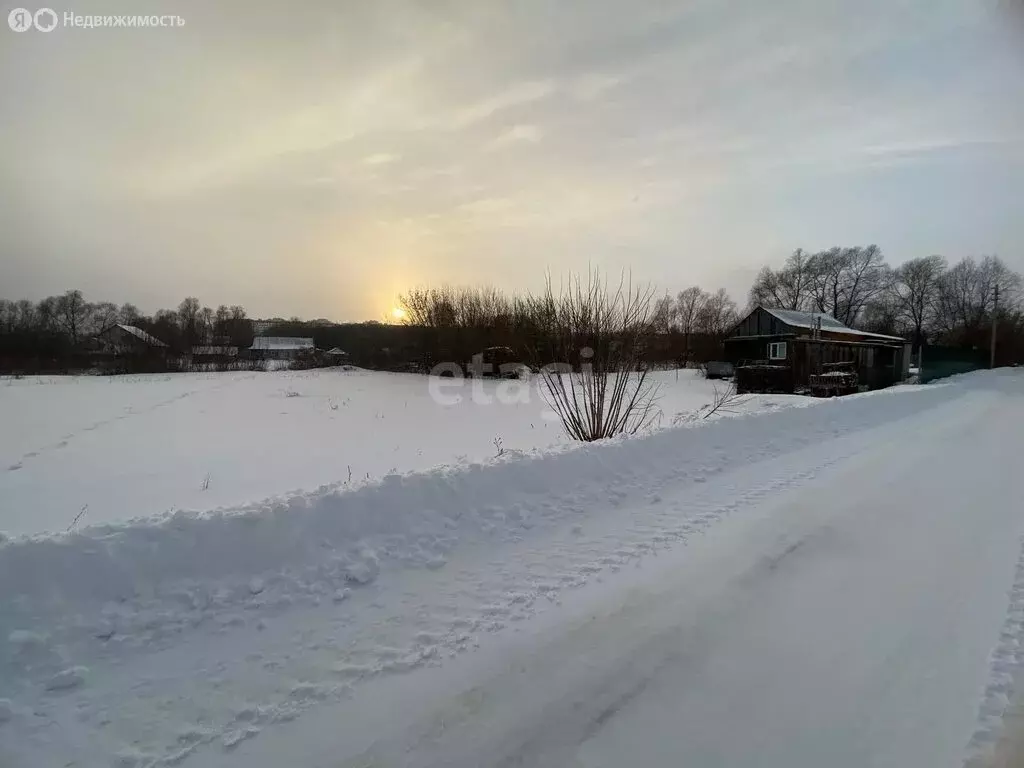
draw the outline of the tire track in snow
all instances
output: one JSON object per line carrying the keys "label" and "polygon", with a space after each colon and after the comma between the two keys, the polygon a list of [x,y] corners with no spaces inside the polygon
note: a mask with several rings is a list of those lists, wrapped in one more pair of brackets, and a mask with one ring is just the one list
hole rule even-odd
{"label": "tire track in snow", "polygon": [[[610,532],[587,535],[567,529],[554,547],[546,537],[539,548],[526,540],[505,555],[504,561],[513,565],[485,570],[489,578],[481,579],[480,564],[453,562],[449,565],[462,567],[473,587],[466,589],[464,579],[445,579],[443,574],[401,594],[399,602],[383,602],[367,626],[320,627],[289,636],[283,647],[304,650],[300,660],[293,660],[287,652],[263,654],[258,672],[221,668],[216,676],[231,679],[262,676],[263,699],[251,700],[213,727],[207,720],[203,738],[187,746],[189,753],[205,745],[220,743],[226,748],[236,742],[241,714],[249,739],[261,728],[294,719],[312,707],[357,695],[361,686],[382,675],[403,674],[428,665],[436,665],[479,647],[487,635],[504,632],[548,607],[557,606],[562,594],[631,564],[639,566],[645,558],[687,543],[724,517],[752,507],[792,487],[800,486],[871,446],[870,437],[858,434],[854,439],[834,441],[810,454],[804,451],[770,463],[771,476],[736,493],[747,480],[738,479],[726,484],[732,500],[724,505],[718,500],[723,491],[716,482],[696,483],[683,499],[659,500],[635,516],[626,538],[621,537],[621,513],[614,507],[608,507]],[[181,748],[175,743],[151,753],[177,761]],[[317,683],[308,682],[315,668]],[[551,569],[551,561],[559,562],[558,570]]]}
{"label": "tire track in snow", "polygon": [[[1009,755],[1000,755],[1006,749],[1020,749],[1020,733],[1004,733],[1004,721],[1014,703],[1019,706],[1022,695],[1021,685],[1024,672],[1024,538],[1021,538],[1021,555],[1017,563],[1013,584],[1009,591],[1009,604],[1005,621],[990,660],[990,680],[984,691],[978,713],[978,727],[968,744],[965,765],[969,768],[993,768],[996,760]],[[1000,744],[1001,737],[1006,739]]]}

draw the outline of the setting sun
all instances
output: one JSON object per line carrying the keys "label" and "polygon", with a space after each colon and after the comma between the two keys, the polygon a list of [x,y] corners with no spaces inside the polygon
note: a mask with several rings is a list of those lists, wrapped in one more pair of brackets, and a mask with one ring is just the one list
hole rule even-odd
{"label": "setting sun", "polygon": [[401,321],[405,319],[407,314],[405,310],[399,307],[392,307],[391,314],[392,318],[396,321]]}

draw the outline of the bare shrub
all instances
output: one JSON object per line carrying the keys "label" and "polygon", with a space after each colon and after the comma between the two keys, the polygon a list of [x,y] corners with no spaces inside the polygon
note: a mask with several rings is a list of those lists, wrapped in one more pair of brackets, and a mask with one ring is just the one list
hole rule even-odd
{"label": "bare shrub", "polygon": [[657,386],[650,378],[651,364],[644,351],[654,332],[652,312],[653,288],[634,286],[628,276],[623,275],[613,290],[596,269],[585,277],[569,275],[567,285],[556,295],[549,276],[543,303],[550,310],[551,336],[557,357],[560,361],[579,360],[577,367],[565,362],[541,367],[544,397],[558,416],[566,432],[571,438],[582,441],[594,441],[622,434],[632,434],[651,425],[657,417]]}
{"label": "bare shrub", "polygon": [[726,413],[735,413],[738,406],[742,405],[748,399],[738,393],[735,384],[726,388],[720,389],[716,386],[714,390],[713,400],[711,404],[704,406],[704,412],[701,418],[706,419],[717,412]]}
{"label": "bare shrub", "polygon": [[88,510],[88,504],[85,504],[80,510],[76,516],[69,525],[66,530],[66,532],[70,532],[84,515],[85,515]]}

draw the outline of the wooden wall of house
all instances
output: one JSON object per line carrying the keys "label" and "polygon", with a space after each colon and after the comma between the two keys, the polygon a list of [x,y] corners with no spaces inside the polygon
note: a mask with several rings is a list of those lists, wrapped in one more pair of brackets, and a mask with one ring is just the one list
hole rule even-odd
{"label": "wooden wall of house", "polygon": [[761,364],[737,368],[735,374],[735,383],[737,392],[741,394],[752,393],[771,393],[792,394],[795,390],[795,382],[792,368],[784,365],[769,365]]}
{"label": "wooden wall of house", "polygon": [[[782,334],[773,336],[767,336],[756,338],[739,338],[735,339],[727,338],[723,345],[723,359],[734,364],[756,360],[764,361],[768,359],[768,346],[773,342],[789,342],[794,340],[791,335]],[[793,354],[791,350],[787,345],[787,358]]]}
{"label": "wooden wall of house", "polygon": [[763,309],[759,307],[739,323],[730,335],[742,337],[747,336],[773,336],[796,333],[796,329],[784,323]]}

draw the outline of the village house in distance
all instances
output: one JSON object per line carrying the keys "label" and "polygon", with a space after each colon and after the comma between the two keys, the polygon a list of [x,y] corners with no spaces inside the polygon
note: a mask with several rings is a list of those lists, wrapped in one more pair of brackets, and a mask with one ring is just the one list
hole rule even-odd
{"label": "village house in distance", "polygon": [[743,392],[805,393],[829,395],[884,388],[906,379],[909,373],[911,345],[900,337],[857,330],[847,327],[829,314],[768,308],[759,306],[737,324],[724,341],[724,358],[735,366],[737,390]]}

